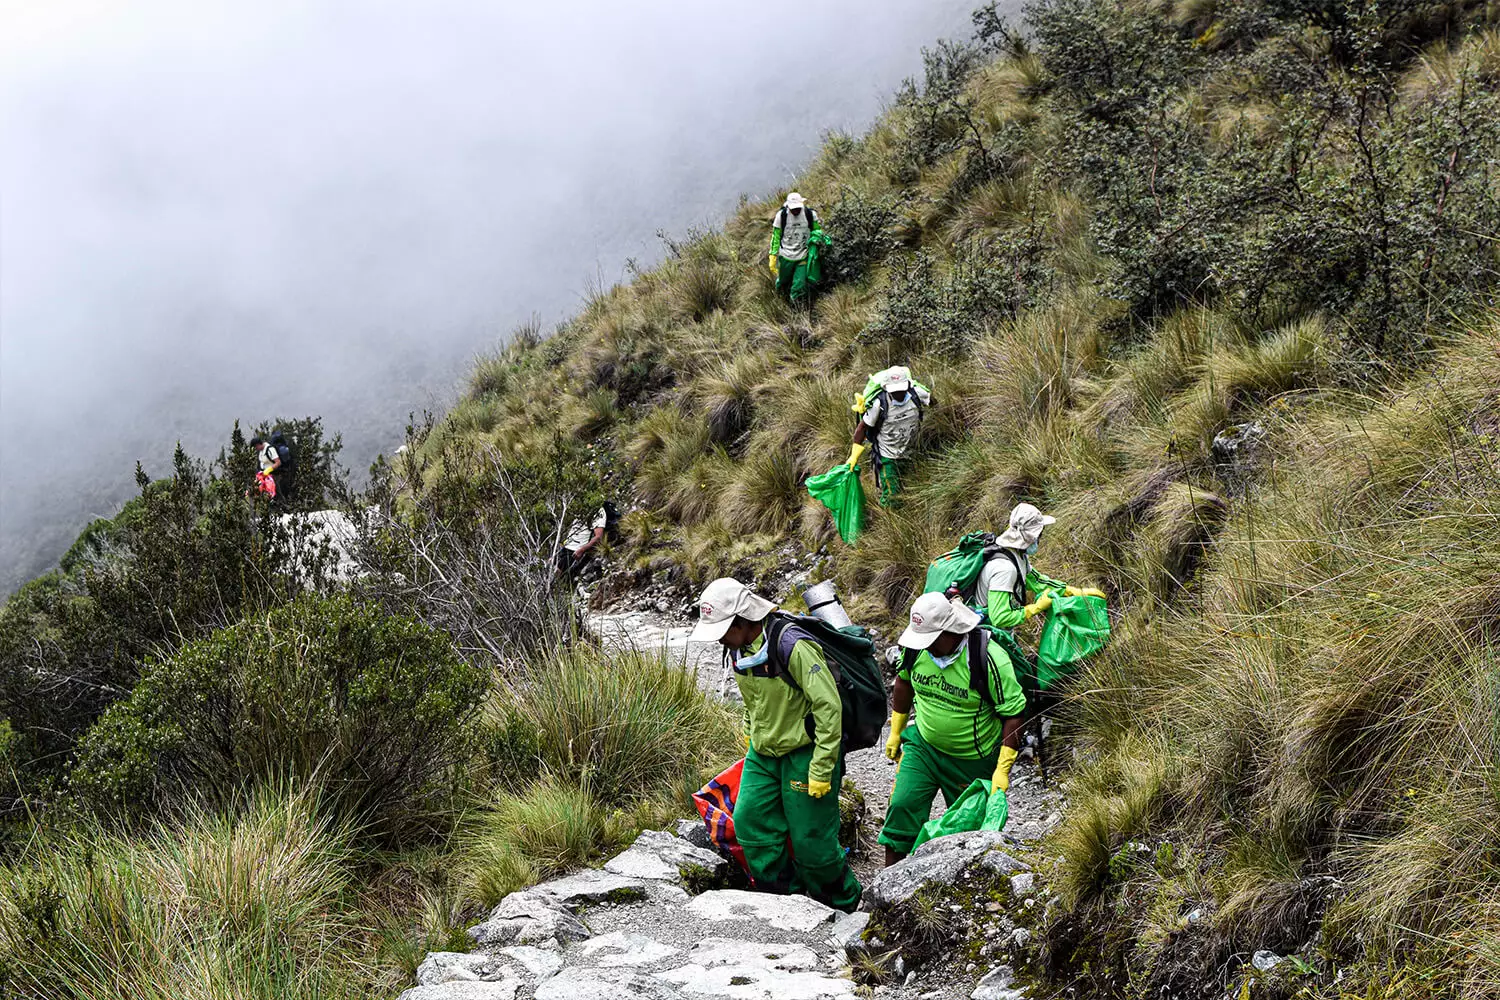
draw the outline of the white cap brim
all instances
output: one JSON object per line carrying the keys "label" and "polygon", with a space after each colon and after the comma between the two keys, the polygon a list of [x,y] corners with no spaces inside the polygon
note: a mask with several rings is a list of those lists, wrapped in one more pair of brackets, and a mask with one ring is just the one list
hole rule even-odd
{"label": "white cap brim", "polygon": [[890,383],[885,387],[887,391],[904,391],[910,389],[911,383],[906,380]]}
{"label": "white cap brim", "polygon": [[731,616],[720,622],[711,622],[699,621],[690,634],[689,639],[694,642],[719,642],[735,621],[735,616]]}
{"label": "white cap brim", "polygon": [[916,650],[925,650],[936,641],[939,636],[943,634],[941,630],[929,632],[925,631],[918,631],[909,626],[901,635],[898,640],[898,644],[903,647]]}

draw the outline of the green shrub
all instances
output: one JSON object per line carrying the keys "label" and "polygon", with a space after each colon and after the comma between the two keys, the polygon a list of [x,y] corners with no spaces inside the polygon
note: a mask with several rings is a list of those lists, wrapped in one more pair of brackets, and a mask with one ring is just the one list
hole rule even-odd
{"label": "green shrub", "polygon": [[602,803],[616,805],[656,790],[676,791],[683,783],[735,758],[739,745],[737,717],[725,706],[709,699],[699,687],[697,677],[659,651],[602,652],[584,645],[558,652],[511,685],[497,691],[487,709],[496,752],[496,776],[517,790],[545,777],[586,789]]}
{"label": "green shrub", "polygon": [[130,696],[104,714],[81,742],[71,785],[90,804],[103,810],[149,811],[196,796],[226,798],[242,787],[290,778],[318,781],[331,808],[370,823],[384,835],[396,834],[399,820],[431,806],[470,746],[470,724],[488,682],[483,671],[456,658],[448,638],[426,626],[344,598],[307,597],[189,644],[170,658],[152,663]]}

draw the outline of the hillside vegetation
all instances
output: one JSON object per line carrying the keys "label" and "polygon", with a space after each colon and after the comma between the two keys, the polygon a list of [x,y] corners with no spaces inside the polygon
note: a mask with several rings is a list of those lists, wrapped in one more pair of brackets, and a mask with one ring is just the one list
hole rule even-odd
{"label": "hillside vegetation", "polygon": [[[636,502],[615,560],[630,579],[672,578],[686,591],[727,572],[770,581],[788,539],[821,552],[857,620],[890,625],[903,616],[928,561],[965,529],[1001,526],[1012,503],[1028,498],[1059,518],[1038,556],[1048,573],[1108,590],[1121,638],[1078,682],[1062,718],[1077,756],[1074,809],[1056,840],[1070,913],[1049,930],[1050,975],[1109,994],[1210,994],[1255,948],[1298,950],[1315,994],[1500,994],[1500,770],[1495,639],[1500,623],[1497,438],[1500,433],[1500,316],[1494,308],[1500,228],[1500,11],[1493,4],[1050,0],[1032,8],[1020,33],[980,10],[972,43],[940,45],[867,136],[833,135],[798,182],[835,242],[835,276],[809,314],[776,299],[765,264],[769,220],[781,196],[745,202],[723,229],[668,241],[668,262],[600,295],[549,339],[530,330],[476,365],[467,394],[420,446],[435,470],[480,447],[509,456],[545,455],[561,436],[619,458],[612,488]],[[868,372],[906,363],[937,395],[901,505],[874,513],[858,548],[845,548],[801,482],[845,459],[853,420],[849,404]],[[1191,910],[1211,914],[1209,935],[1181,936]]]}
{"label": "hillside vegetation", "polygon": [[[1073,804],[1049,846],[1063,903],[1039,925],[1041,987],[1090,997],[1223,997],[1258,948],[1296,956],[1255,997],[1500,996],[1500,467],[1500,187],[1500,5],[1418,0],[1042,0],[1016,26],[980,9],[971,41],[940,43],[866,136],[832,135],[798,182],[835,242],[828,283],[809,313],[776,299],[765,264],[769,221],[784,192],[744,203],[722,229],[669,240],[666,262],[598,295],[551,337],[530,326],[477,366],[452,412],[410,428],[410,447],[351,495],[317,421],[292,421],[303,481],[289,516],[245,494],[255,462],[238,428],[215,463],[177,454],[172,473],[81,537],[58,570],[18,590],[0,613],[0,993],[61,998],[357,998],[405,987],[425,951],[464,946],[463,928],[508,891],[573,867],[691,808],[686,795],[740,752],[736,718],[660,655],[610,655],[576,634],[571,596],[548,584],[558,532],[609,495],[628,508],[607,587],[670,583],[684,592],[731,572],[772,587],[788,551],[814,551],[859,621],[887,628],[903,618],[930,559],[966,529],[998,526],[1021,498],[1057,516],[1037,560],[1050,575],[1108,590],[1118,638],[1073,685],[1052,744]],[[802,483],[847,457],[853,392],[890,363],[908,364],[937,395],[898,507],[875,510],[857,548],[844,547]],[[360,574],[346,580],[311,510],[335,503],[349,513]]]}

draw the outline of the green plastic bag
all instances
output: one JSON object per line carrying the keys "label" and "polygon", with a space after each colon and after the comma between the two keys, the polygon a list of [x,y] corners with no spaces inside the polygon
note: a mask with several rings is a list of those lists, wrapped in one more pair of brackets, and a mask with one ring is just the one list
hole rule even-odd
{"label": "green plastic bag", "polygon": [[1003,829],[1008,818],[1008,801],[1004,791],[990,792],[991,779],[976,779],[941,816],[924,824],[915,839],[913,849],[929,840],[949,834],[982,830],[999,831]]}
{"label": "green plastic bag", "polygon": [[851,546],[855,545],[863,526],[864,518],[864,495],[857,467],[851,468],[846,464],[840,464],[824,474],[809,477],[806,484],[809,494],[830,510],[839,533],[844,542]]}
{"label": "green plastic bag", "polygon": [[831,241],[822,230],[818,229],[812,232],[808,239],[806,282],[817,283],[822,281],[823,257],[831,245]]}
{"label": "green plastic bag", "polygon": [[1038,643],[1037,661],[1039,689],[1045,690],[1054,682],[1071,674],[1084,659],[1100,650],[1109,642],[1111,632],[1106,602],[1103,598],[1082,596],[1073,597],[1057,596],[1053,601]]}

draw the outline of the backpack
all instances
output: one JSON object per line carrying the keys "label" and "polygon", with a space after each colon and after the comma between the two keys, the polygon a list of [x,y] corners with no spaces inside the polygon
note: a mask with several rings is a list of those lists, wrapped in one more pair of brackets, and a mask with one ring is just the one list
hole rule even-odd
{"label": "backpack", "polygon": [[972,607],[978,600],[977,589],[978,579],[985,565],[1002,554],[1011,560],[1017,571],[1017,589],[1013,595],[1021,606],[1025,604],[1024,577],[1019,560],[1011,550],[999,545],[993,533],[978,531],[962,536],[956,547],[939,556],[930,563],[924,585],[924,593],[934,592],[943,593],[956,586],[962,600]]}
{"label": "backpack", "polygon": [[[781,229],[785,232],[785,225],[787,221],[787,210],[784,204],[779,210],[773,220],[773,228]],[[807,219],[810,233],[818,224],[817,218],[811,207],[804,204],[804,210],[807,214]]]}
{"label": "backpack", "polygon": [[605,515],[604,538],[612,544],[618,543],[621,535],[619,526],[620,516],[617,508],[612,501],[604,501],[602,505]]}
{"label": "backpack", "polygon": [[[889,368],[870,375],[863,390],[859,395],[854,408],[856,413],[862,416],[878,398],[880,403],[880,413],[874,426],[870,427],[871,434],[877,432],[889,413],[890,407],[889,393],[882,386],[883,378]],[[922,400],[923,394],[931,395],[931,389],[911,378],[911,394],[918,407],[919,420],[925,416],[925,405]]]}
{"label": "backpack", "polygon": [[[801,689],[786,667],[796,641],[811,640],[820,647],[838,685],[842,710],[842,745],[845,752],[874,747],[878,741],[887,716],[887,693],[883,676],[876,660],[874,643],[864,627],[853,625],[841,629],[815,616],[775,612],[767,618],[766,641],[771,651],[769,661],[779,675],[794,688]],[[807,721],[809,736],[813,735],[813,721],[810,716]]]}
{"label": "backpack", "polygon": [[276,430],[271,434],[269,443],[275,448],[281,463],[282,470],[290,475],[295,469],[295,457],[294,452],[281,430]]}

